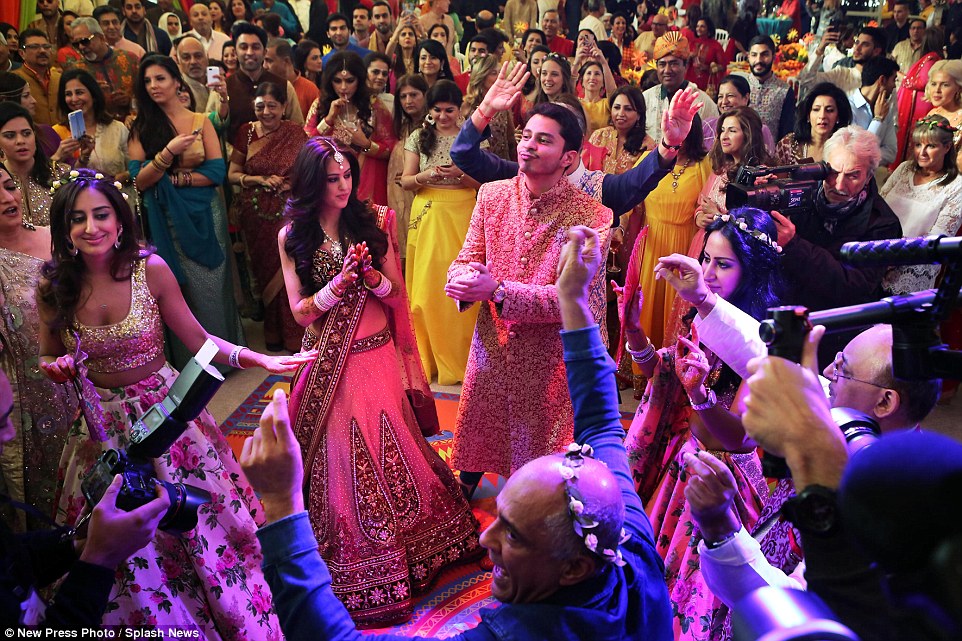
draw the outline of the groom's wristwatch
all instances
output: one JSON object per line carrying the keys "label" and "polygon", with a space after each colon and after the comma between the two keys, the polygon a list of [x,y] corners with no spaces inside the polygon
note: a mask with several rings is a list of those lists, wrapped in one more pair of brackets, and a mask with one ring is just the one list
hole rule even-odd
{"label": "groom's wristwatch", "polygon": [[491,297],[491,299],[495,304],[499,305],[503,303],[506,297],[506,290],[503,282],[499,280],[498,284]]}

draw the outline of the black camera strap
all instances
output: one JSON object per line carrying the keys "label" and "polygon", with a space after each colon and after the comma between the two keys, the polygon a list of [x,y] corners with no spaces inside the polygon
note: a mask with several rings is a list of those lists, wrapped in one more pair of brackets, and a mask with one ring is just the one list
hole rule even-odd
{"label": "black camera strap", "polygon": [[[60,532],[60,540],[64,541],[75,536],[80,523],[74,527],[63,525],[58,525],[49,515],[45,514],[35,507],[15,500],[5,494],[0,494],[0,505],[8,505],[13,508],[23,511],[24,513],[37,519],[48,525],[52,526],[55,531]],[[85,522],[87,517],[82,520]]]}

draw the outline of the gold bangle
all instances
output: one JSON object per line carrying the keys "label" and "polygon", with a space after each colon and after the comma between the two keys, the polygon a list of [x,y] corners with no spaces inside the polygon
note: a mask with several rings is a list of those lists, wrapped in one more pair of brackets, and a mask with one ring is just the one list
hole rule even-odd
{"label": "gold bangle", "polygon": [[245,182],[247,175],[242,173],[239,177],[239,184],[242,188],[246,188]]}

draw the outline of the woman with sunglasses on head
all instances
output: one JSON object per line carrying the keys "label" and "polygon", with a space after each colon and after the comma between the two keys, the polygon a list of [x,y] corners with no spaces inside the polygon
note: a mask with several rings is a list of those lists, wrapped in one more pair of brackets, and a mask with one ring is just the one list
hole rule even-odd
{"label": "woman with sunglasses on head", "polygon": [[392,116],[380,100],[371,101],[367,83],[367,71],[359,55],[349,51],[335,53],[325,64],[321,84],[321,97],[314,102],[309,111],[304,129],[309,136],[321,135],[335,137],[341,144],[352,147],[358,154],[361,170],[358,179],[358,193],[360,198],[378,203],[387,203],[388,160],[397,141],[392,132]]}
{"label": "woman with sunglasses on head", "polygon": [[[893,172],[879,192],[899,219],[905,238],[934,235],[957,236],[962,226],[962,177],[959,172],[954,144],[955,130],[943,116],[930,115],[915,124],[910,137],[913,159],[904,162]],[[941,266],[924,264],[890,268],[883,281],[883,288],[891,294],[906,294],[934,287]]]}
{"label": "woman with sunglasses on head", "polygon": [[[739,416],[740,398],[748,390],[736,373],[700,343],[692,322],[697,309],[689,307],[681,334],[674,345],[657,351],[639,323],[645,293],[641,288],[632,299],[619,302],[628,340],[626,351],[650,381],[631,425],[625,442],[637,490],[649,514],[659,554],[665,559],[665,574],[673,609],[675,638],[688,640],[718,638],[713,626],[723,621],[728,609],[708,590],[700,569],[698,547],[701,534],[695,527],[684,491],[690,477],[684,473],[685,457],[707,449],[729,467],[736,480],[735,508],[745,528],[752,529],[769,495],[756,446],[746,435]],[[677,253],[665,258],[654,267],[661,278],[673,283],[683,271],[697,281],[702,301],[717,295],[759,320],[764,317],[769,307],[778,305],[784,288],[774,222],[766,211],[743,207],[716,218],[707,226],[705,241],[698,260]],[[692,129],[700,137],[701,129]]]}
{"label": "woman with sunglasses on head", "polygon": [[[275,374],[293,370],[309,357],[268,357],[209,334],[189,310],[174,275],[164,260],[140,244],[136,220],[117,183],[87,169],[73,171],[56,189],[51,210],[52,259],[44,265],[37,295],[40,314],[40,367],[45,375],[57,383],[75,382],[82,390],[84,412],[69,431],[59,473],[58,522],[75,526],[85,502],[81,483],[100,453],[130,446],[134,421],[167,394],[178,375],[164,357],[165,329],[175,333],[194,354],[209,340],[216,346],[214,361],[239,368],[258,366]],[[209,413],[204,410],[163,454],[151,460],[151,473],[167,483],[185,483],[209,493],[210,500],[198,506],[197,525],[180,534],[159,531],[153,542],[126,562],[116,574],[103,625],[156,625],[160,623],[197,629],[205,639],[231,639],[245,634],[268,639],[280,633],[260,566],[260,550],[254,534],[263,516],[261,506],[245,479],[227,442]]]}
{"label": "woman with sunglasses on head", "polygon": [[314,137],[303,146],[294,165],[286,225],[277,236],[290,307],[297,321],[306,328],[303,347],[315,349],[320,356],[300,369],[291,384],[290,413],[293,430],[304,453],[306,508],[331,575],[332,588],[358,625],[380,627],[409,619],[413,610],[412,596],[427,589],[444,566],[480,555],[477,533],[478,525],[450,470],[422,437],[439,429],[433,397],[418,357],[398,255],[394,212],[383,206],[374,207],[358,198],[355,180],[359,167],[355,154],[331,138]]}
{"label": "woman with sunglasses on head", "polygon": [[[210,120],[202,113],[195,113],[181,102],[182,95],[189,105],[192,97],[175,62],[169,56],[151,55],[142,59],[134,90],[139,109],[133,124],[128,146],[130,174],[143,200],[148,236],[177,278],[192,312],[206,329],[235,343],[244,340],[226,254],[229,241],[225,205],[216,187],[224,182],[226,171],[219,139]],[[193,353],[172,337],[170,343],[173,363],[181,367]]]}

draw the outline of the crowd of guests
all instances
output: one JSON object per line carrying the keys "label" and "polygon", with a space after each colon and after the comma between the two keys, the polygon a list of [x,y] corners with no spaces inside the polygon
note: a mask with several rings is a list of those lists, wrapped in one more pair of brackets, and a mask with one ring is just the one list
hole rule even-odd
{"label": "crowd of guests", "polygon": [[[214,343],[216,368],[292,372],[289,428],[298,448],[308,530],[291,535],[319,551],[344,626],[379,627],[408,620],[415,601],[446,566],[487,556],[494,596],[506,603],[550,600],[561,585],[558,607],[591,601],[589,591],[624,582],[646,593],[651,612],[618,619],[625,629],[690,640],[730,638],[733,591],[711,567],[722,549],[740,559],[754,535],[772,572],[804,586],[797,544],[806,527],[778,514],[797,493],[791,481],[767,482],[743,403],[758,324],[771,306],[793,304],[817,311],[935,287],[939,266],[852,267],[839,259],[844,242],[957,233],[962,225],[962,60],[950,45],[962,17],[951,9],[923,16],[899,0],[886,27],[839,25],[830,1],[821,9],[811,61],[791,86],[773,74],[777,45],[754,26],[758,7],[747,1],[730,14],[712,5],[618,2],[610,14],[602,0],[560,8],[531,0],[509,0],[505,7],[432,0],[419,7],[296,0],[73,3],[37,0],[37,18],[19,30],[0,25],[0,363],[11,384],[9,415],[14,431],[0,457],[2,492],[68,527],[84,518],[81,482],[102,451],[129,444],[133,420],[166,394],[180,370],[207,340]],[[279,514],[261,501],[206,410],[154,465],[161,480],[190,483],[211,492],[197,526],[184,536],[147,532],[105,562],[121,569],[99,581],[92,621],[112,625],[177,624],[199,628],[208,639],[279,638],[298,624],[277,598],[278,579],[254,532]],[[624,546],[617,528],[587,535],[571,477],[557,487],[571,501],[542,525],[566,541],[555,557],[565,573],[532,587],[514,575],[525,536],[513,526],[523,489],[554,468],[528,465],[564,451],[588,402],[570,383],[576,339],[558,334],[594,325],[617,363],[617,382],[642,400],[612,473],[631,486],[631,529],[644,545]],[[822,340],[819,355],[834,406],[864,411],[888,432],[916,427],[939,399],[939,383],[908,385],[891,376],[891,332],[837,333]],[[782,212],[727,206],[728,187],[742,167],[826,163],[810,211]],[[430,382],[462,386],[451,471],[424,439],[439,430]],[[486,471],[509,477],[495,524],[481,535],[469,502]],[[560,268],[582,244],[598,252],[604,265],[584,278],[565,303]],[[731,490],[712,513],[699,476],[729,475]],[[47,527],[42,518],[7,510],[4,527],[23,533]],[[241,316],[262,324],[267,354],[246,348]],[[652,65],[638,87],[620,74],[641,52]],[[659,578],[645,589],[626,578],[623,557]],[[125,520],[107,508],[97,508],[101,531]],[[569,450],[562,467],[583,465],[589,452]],[[504,622],[550,625],[505,609]],[[751,72],[728,74],[727,64],[740,53]],[[947,343],[962,337],[951,319],[942,330]]]}

